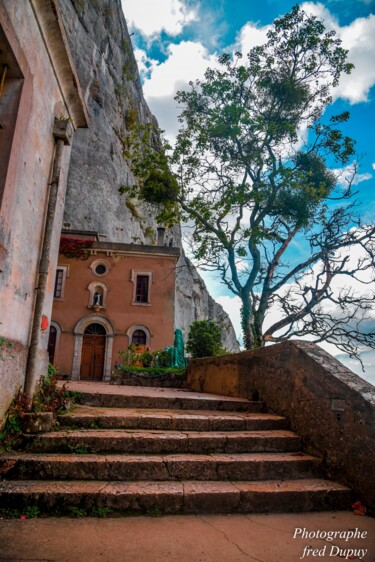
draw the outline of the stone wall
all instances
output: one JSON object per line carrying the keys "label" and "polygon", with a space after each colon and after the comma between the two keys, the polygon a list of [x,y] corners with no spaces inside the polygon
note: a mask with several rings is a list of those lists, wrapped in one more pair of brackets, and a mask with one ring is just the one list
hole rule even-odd
{"label": "stone wall", "polygon": [[263,399],[270,410],[289,419],[292,430],[303,437],[305,451],[320,456],[325,460],[328,476],[351,486],[365,505],[375,511],[374,467],[375,463],[375,387],[350,371],[330,355],[314,344],[300,341],[291,341],[265,348],[227,356],[190,360],[187,385],[190,389],[233,396]]}
{"label": "stone wall", "polygon": [[1,390],[0,395],[0,430],[5,421],[4,415],[7,411],[15,395],[19,389],[23,390],[24,382],[24,375],[26,368],[28,353],[28,347],[17,341],[8,340],[5,344],[0,347],[0,386]]}
{"label": "stone wall", "polygon": [[[73,145],[64,220],[65,228],[98,231],[106,241],[123,243],[154,244],[156,240],[156,230],[155,209],[148,208],[135,201],[127,201],[125,196],[119,194],[119,187],[131,183],[133,178],[123,154],[124,144],[129,127],[135,119],[139,123],[156,122],[145,101],[131,42],[122,10],[120,0],[60,0],[65,27],[90,116],[90,129],[76,133]],[[189,262],[186,268],[183,257],[177,269],[177,287],[176,326],[182,329],[185,336],[192,320],[199,319],[210,319],[218,321],[223,328],[224,338],[223,345],[229,350],[238,352],[239,348],[231,322],[220,306],[213,301],[194,267]],[[176,227],[166,232],[165,245],[181,246],[180,228]]]}

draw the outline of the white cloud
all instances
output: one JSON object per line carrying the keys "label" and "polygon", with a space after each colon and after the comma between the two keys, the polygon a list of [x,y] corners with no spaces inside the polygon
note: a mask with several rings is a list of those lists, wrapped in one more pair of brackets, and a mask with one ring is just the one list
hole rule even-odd
{"label": "white cloud", "polygon": [[334,90],[334,99],[341,98],[346,99],[352,103],[357,103],[367,101],[370,88],[375,84],[375,67],[374,63],[375,53],[375,15],[371,14],[365,18],[358,18],[353,21],[347,26],[340,27],[337,20],[322,3],[307,2],[301,5],[305,11],[312,14],[323,20],[327,29],[335,30],[337,35],[342,41],[342,47],[349,50],[349,55],[348,60],[356,66],[350,75],[342,75],[339,86]]}
{"label": "white cloud", "polygon": [[[167,57],[162,63],[147,58],[146,52],[138,49],[136,55],[144,83],[144,91],[146,99],[157,118],[162,129],[166,130],[167,136],[171,141],[175,138],[178,128],[177,117],[178,113],[177,104],[173,99],[178,89],[188,88],[188,81],[202,78],[207,67],[217,66],[217,57],[205,47],[211,43],[207,38],[206,43],[198,41],[182,41],[178,44],[169,44],[166,51]],[[334,29],[342,40],[344,48],[350,48],[350,59],[356,66],[351,75],[342,77],[341,83],[334,91],[335,98],[342,97],[353,103],[367,100],[369,89],[375,82],[375,66],[373,62],[375,55],[375,15],[356,19],[350,25],[342,27],[328,9],[320,3],[305,2],[302,6],[305,10],[324,20],[327,29]],[[164,30],[171,34],[178,34],[186,24],[195,18],[195,13],[184,5],[181,0],[164,0],[156,2],[155,0],[122,0],[126,17],[146,35],[150,37]],[[238,33],[235,45],[222,50],[239,50],[246,54],[251,47],[264,43],[269,26],[258,26],[252,22],[247,22]],[[302,130],[300,143],[304,142]]]}
{"label": "white cloud", "polygon": [[140,75],[143,80],[145,80],[150,77],[155,67],[159,64],[157,60],[148,57],[146,51],[139,49],[135,49],[134,52],[135,59],[136,59]]}
{"label": "white cloud", "polygon": [[[358,18],[346,26],[340,26],[338,21],[324,5],[318,2],[305,2],[301,6],[306,12],[323,20],[327,30],[334,30],[342,41],[342,47],[349,50],[349,62],[353,63],[355,67],[350,75],[342,75],[339,86],[334,91],[334,99],[341,97],[353,103],[367,101],[370,88],[375,84],[375,67],[374,63],[375,53],[375,15],[371,14],[365,18]],[[263,44],[266,40],[266,35],[271,26],[260,27],[250,21],[240,31],[237,38],[237,46],[243,53],[247,53],[254,46]]]}
{"label": "white cloud", "polygon": [[185,26],[196,19],[196,12],[185,5],[183,1],[179,0],[122,0],[122,5],[125,16],[131,28],[136,28],[150,39],[155,39],[163,31],[172,36],[176,36],[180,34]]}
{"label": "white cloud", "polygon": [[372,163],[372,167],[375,171],[375,163]]}
{"label": "white cloud", "polygon": [[217,65],[216,55],[211,55],[208,51],[200,42],[183,41],[178,44],[170,44],[167,50],[168,58],[163,62],[159,64],[152,60],[147,61],[144,51],[139,50],[135,53],[146,78],[143,87],[146,100],[158,120],[160,125],[166,132],[167,137],[171,140],[176,136],[179,125],[177,119],[179,111],[174,98],[179,89],[187,89],[189,80],[202,79],[207,68]]}
{"label": "white cloud", "polygon": [[190,80],[202,78],[208,66],[213,66],[216,62],[216,57],[210,55],[205,47],[199,42],[183,41],[178,44],[170,44],[168,47],[168,58],[163,62],[154,67],[152,74],[149,79],[144,82],[144,92],[147,97],[161,97],[174,95],[182,83],[187,85]]}
{"label": "white cloud", "polygon": [[356,162],[350,164],[343,168],[339,169],[333,169],[332,171],[336,177],[337,184],[344,188],[347,188],[350,182],[354,185],[358,185],[358,184],[363,182],[372,179],[373,175],[370,173],[355,173]]}
{"label": "white cloud", "polygon": [[248,53],[253,47],[261,45],[265,43],[267,39],[267,33],[271,27],[270,25],[268,26],[258,27],[255,23],[249,22],[241,28],[241,29],[237,37],[237,48],[244,54]]}

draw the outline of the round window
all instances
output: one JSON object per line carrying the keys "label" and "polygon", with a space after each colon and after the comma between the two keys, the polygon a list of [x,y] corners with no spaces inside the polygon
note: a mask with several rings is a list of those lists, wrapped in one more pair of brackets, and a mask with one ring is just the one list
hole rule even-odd
{"label": "round window", "polygon": [[107,270],[106,266],[102,264],[98,264],[95,268],[95,273],[98,275],[103,275],[105,274]]}

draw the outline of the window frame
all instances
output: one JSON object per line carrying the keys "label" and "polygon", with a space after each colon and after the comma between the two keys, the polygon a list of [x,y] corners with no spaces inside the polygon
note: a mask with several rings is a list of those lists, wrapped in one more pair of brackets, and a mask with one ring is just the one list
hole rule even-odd
{"label": "window frame", "polygon": [[[147,339],[147,334],[145,330],[140,328],[136,328],[138,329],[134,330],[131,336],[131,344],[137,346],[146,346],[148,338]],[[133,342],[133,339],[136,333],[137,332],[142,332],[144,335],[144,342],[140,343],[140,342],[137,343]]]}
{"label": "window frame", "polygon": [[[54,284],[53,295],[53,299],[56,301],[63,301],[64,299],[66,280],[68,276],[68,272],[69,266],[62,265],[58,264],[56,268],[55,273]],[[60,296],[55,296],[58,271],[62,271],[61,290]]]}
{"label": "window frame", "polygon": [[[152,306],[151,295],[151,288],[153,281],[153,272],[148,271],[131,270],[131,276],[130,281],[133,282],[133,292],[131,305],[140,306]],[[137,301],[137,285],[138,277],[148,277],[147,297],[147,301],[143,302]]]}
{"label": "window frame", "polygon": [[133,333],[137,330],[142,330],[146,335],[146,344],[144,344],[146,348],[151,346],[151,339],[154,335],[151,331],[146,325],[142,324],[133,324],[126,330],[126,334],[128,338],[128,345],[131,345],[132,341]]}
{"label": "window frame", "polygon": [[[89,266],[94,276],[101,278],[105,277],[109,273],[111,269],[111,265],[110,264],[107,260],[98,258],[100,259],[95,259]],[[106,270],[105,272],[101,274],[96,272],[96,268],[101,265],[103,266],[107,269]]]}

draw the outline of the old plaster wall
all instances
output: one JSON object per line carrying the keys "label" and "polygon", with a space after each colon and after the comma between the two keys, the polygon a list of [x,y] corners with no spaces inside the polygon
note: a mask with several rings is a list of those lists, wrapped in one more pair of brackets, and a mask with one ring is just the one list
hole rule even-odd
{"label": "old plaster wall", "polygon": [[[0,21],[23,76],[22,91],[0,211],[0,244],[3,250],[0,271],[1,296],[0,301],[0,334],[13,342],[14,346],[6,355],[6,361],[0,361],[0,420],[4,414],[17,389],[23,386],[34,304],[37,270],[43,235],[48,187],[55,144],[52,132],[55,117],[64,112],[64,105],[58,83],[44,44],[36,18],[29,2],[15,2],[11,0],[4,0],[0,4]],[[61,190],[58,203],[51,255],[56,257],[51,261],[51,274],[48,280],[47,297],[43,311],[49,318],[52,306],[53,272],[56,265],[64,202],[64,194],[67,177],[63,172],[60,181]],[[46,361],[47,334],[43,334],[40,343],[40,361],[44,365]],[[63,157],[62,168],[67,170],[71,148],[65,147]]]}
{"label": "old plaster wall", "polygon": [[[64,299],[54,301],[53,319],[61,328],[62,332],[54,362],[61,372],[76,377],[80,373],[72,373],[72,362],[76,325],[83,319],[87,319],[87,324],[107,320],[113,328],[113,344],[111,366],[119,361],[119,351],[127,349],[132,340],[128,338],[135,326],[145,327],[150,336],[148,344],[152,351],[168,346],[174,340],[174,303],[173,296],[175,281],[175,265],[179,252],[171,248],[161,249],[160,253],[154,252],[158,247],[145,247],[144,252],[135,255],[130,252],[131,247],[117,249],[123,251],[107,257],[108,244],[98,243],[96,247],[101,246],[102,250],[85,260],[78,260],[59,255],[59,265],[65,266],[68,271],[64,289]],[[141,304],[134,301],[134,272],[152,272],[150,283],[150,304]],[[104,308],[96,314],[92,311],[90,293],[87,287],[101,282],[106,287],[108,292]],[[104,262],[108,265],[108,273],[99,277],[95,275],[94,267],[97,262]],[[91,319],[95,316],[96,320]]]}
{"label": "old plaster wall", "polygon": [[375,493],[373,469],[375,465],[375,387],[351,372],[330,355],[314,344],[300,341],[291,341],[261,349],[227,356],[190,360],[187,386],[195,390],[264,400],[269,409],[288,418],[292,429],[303,437],[305,451],[324,457],[329,476],[347,484],[355,490],[365,505],[375,510]]}
{"label": "old plaster wall", "polygon": [[[68,38],[90,116],[90,130],[77,132],[73,145],[64,222],[67,228],[98,231],[107,241],[123,243],[154,244],[156,240],[156,229],[155,210],[144,206],[135,201],[127,201],[126,197],[118,192],[120,186],[129,184],[134,180],[123,154],[127,134],[132,123],[156,122],[143,98],[142,88],[120,0],[61,0],[62,12]],[[176,314],[175,325],[181,328],[186,336],[190,323],[196,319],[217,320],[222,325],[224,336],[224,346],[235,352],[239,348],[231,322],[220,306],[210,297],[204,284],[193,266],[182,257],[177,270]],[[166,231],[165,245],[181,246],[180,227]]]}

